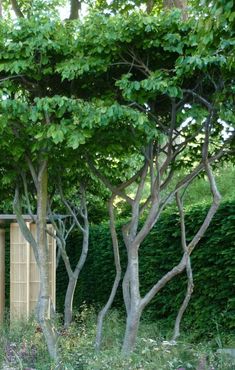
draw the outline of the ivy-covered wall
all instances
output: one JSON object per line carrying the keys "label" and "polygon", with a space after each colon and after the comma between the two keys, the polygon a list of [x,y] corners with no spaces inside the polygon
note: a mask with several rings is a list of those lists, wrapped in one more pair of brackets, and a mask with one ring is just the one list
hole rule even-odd
{"label": "ivy-covered wall", "polygon": [[[192,255],[192,264],[195,285],[194,292],[183,322],[184,328],[190,328],[199,333],[209,335],[217,330],[229,333],[235,328],[235,201],[222,204],[207,232]],[[180,230],[178,213],[174,211],[170,213],[165,213],[140,248],[140,274],[141,290],[143,295],[161,276],[175,265],[181,258]],[[90,248],[88,258],[79,280],[75,296],[75,309],[84,302],[100,306],[106,301],[110,292],[114,276],[114,270],[112,250],[109,228],[107,224],[91,227],[90,236]],[[150,304],[145,314],[153,320],[163,320],[172,326],[179,307],[184,297],[187,282],[186,275],[182,274],[169,283]],[[187,211],[186,221],[187,233],[187,241],[191,239],[201,224],[208,208],[208,206],[195,206]],[[61,262],[57,272],[57,307],[62,310],[67,280],[65,270]],[[74,264],[80,252],[81,238],[75,234],[70,238],[68,247],[71,260]],[[125,266],[125,247],[121,241],[120,228],[120,223],[118,227],[120,238],[120,251],[123,271]],[[123,308],[121,286],[114,304],[116,307]]]}

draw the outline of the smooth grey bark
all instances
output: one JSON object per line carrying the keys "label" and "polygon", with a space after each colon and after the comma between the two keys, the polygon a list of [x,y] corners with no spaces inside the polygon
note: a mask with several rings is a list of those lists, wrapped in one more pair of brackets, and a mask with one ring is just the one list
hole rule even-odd
{"label": "smooth grey bark", "polygon": [[[138,172],[138,176],[132,176],[135,182],[139,181],[134,198],[130,196],[124,191],[125,187],[124,183],[118,186],[113,186],[110,182],[94,165],[89,159],[88,162],[92,171],[106,186],[110,191],[125,200],[132,208],[130,220],[123,228],[123,237],[126,247],[128,259],[128,263],[123,282],[123,295],[127,314],[126,327],[122,350],[124,355],[129,355],[134,349],[141,315],[144,309],[161,289],[171,280],[186,269],[187,270],[190,282],[188,292],[190,293],[192,286],[190,259],[191,254],[205,233],[210,224],[213,217],[218,209],[221,197],[217,189],[215,181],[210,165],[221,158],[226,152],[226,147],[235,135],[234,132],[224,143],[221,148],[210,157],[208,153],[209,143],[209,133],[214,111],[213,106],[209,102],[194,91],[188,90],[185,93],[193,96],[193,100],[199,100],[201,104],[207,108],[208,112],[208,116],[204,125],[190,136],[185,134],[184,128],[179,130],[176,121],[177,109],[181,109],[180,103],[176,104],[175,99],[172,99],[172,106],[171,119],[166,128],[162,127],[166,139],[164,144],[158,143],[157,139],[148,145],[144,152],[145,165]],[[138,256],[138,250],[140,246],[158,220],[162,212],[165,208],[179,192],[185,189],[204,170],[209,181],[213,201],[203,222],[191,241],[183,251],[183,255],[177,265],[173,266],[171,270],[161,277],[143,297],[140,296],[139,285]],[[172,167],[174,169],[175,160],[188,145],[189,141],[195,141],[199,132],[205,134],[204,144],[202,148],[202,159],[193,169],[178,182],[173,190],[168,188],[172,178]],[[143,190],[147,179],[150,180],[150,188],[149,197],[141,203]],[[146,211],[145,223],[138,229],[140,216]],[[181,311],[182,314],[188,302],[190,294],[189,293]],[[166,196],[165,194],[167,189],[169,189]],[[150,117],[154,118],[152,112]]]}
{"label": "smooth grey bark", "polygon": [[69,19],[71,20],[78,19],[79,17],[79,12],[81,9],[81,1],[79,0],[70,0],[70,14]]}
{"label": "smooth grey bark", "polygon": [[[190,301],[194,286],[193,279],[193,274],[191,266],[190,256],[188,252],[188,249],[186,239],[186,234],[185,221],[182,200],[178,192],[176,195],[176,201],[178,208],[180,216],[181,232],[181,242],[183,250],[186,254],[186,263],[187,281],[188,279],[187,285],[187,289],[185,297],[181,306],[178,312],[175,322],[173,337],[172,339],[175,340],[180,336],[180,326],[183,315],[187,308]],[[183,199],[184,194],[184,192],[182,197]]]}
{"label": "smooth grey bark", "polygon": [[46,226],[47,222],[46,218],[47,214],[47,189],[48,185],[47,172],[47,161],[43,160],[40,164],[37,176],[37,219],[36,217],[37,234],[36,241],[28,228],[22,216],[19,197],[19,190],[16,186],[15,196],[13,206],[20,229],[25,238],[30,244],[33,249],[35,257],[39,270],[40,280],[39,295],[36,313],[37,315],[37,319],[44,335],[50,357],[57,363],[59,362],[59,358],[57,350],[58,335],[52,319],[51,320],[52,306],[52,301],[50,296],[49,275],[48,254],[48,250],[46,230]]}
{"label": "smooth grey bark", "polygon": [[119,248],[117,235],[115,225],[115,219],[113,206],[113,202],[115,198],[115,196],[110,198],[109,205],[110,225],[110,229],[112,240],[113,249],[115,266],[116,272],[115,278],[110,295],[107,302],[100,312],[99,312],[97,320],[97,326],[95,346],[96,350],[100,350],[102,339],[102,334],[103,322],[106,315],[112,304],[114,299],[120,282],[121,276],[121,268],[119,252]]}
{"label": "smooth grey bark", "polygon": [[[173,340],[177,339],[180,335],[180,324],[184,313],[190,301],[194,286],[193,281],[193,275],[191,267],[190,256],[191,250],[192,252],[192,247],[194,248],[200,239],[198,238],[194,238],[194,246],[191,245],[187,246],[186,239],[186,233],[184,215],[182,200],[177,192],[176,199],[180,215],[181,231],[181,239],[183,250],[187,253],[186,272],[187,270],[188,283],[186,295],[177,315],[174,329]],[[203,150],[203,158],[205,169],[210,185],[211,192],[213,196],[213,202],[208,215],[216,211],[218,207],[220,202],[221,196],[218,190],[215,179],[208,160],[209,131],[210,131],[209,121],[206,121],[205,128],[205,140]],[[205,221],[205,229],[207,228],[207,224]]]}
{"label": "smooth grey bark", "polygon": [[154,0],[148,0],[146,6],[146,10],[147,14],[150,14],[153,9],[154,5]]}
{"label": "smooth grey bark", "polygon": [[126,310],[126,313],[127,315],[130,309],[130,283],[129,270],[129,266],[128,264],[124,275],[124,276],[122,284],[122,289],[124,302]]}
{"label": "smooth grey bark", "polygon": [[[151,181],[152,187],[151,191],[152,195],[152,203],[146,220],[142,228],[138,232],[137,230],[139,219],[141,213],[140,200],[147,174],[148,165],[142,173],[140,182],[136,194],[135,199],[131,200],[132,208],[132,215],[131,220],[123,229],[123,237],[126,245],[128,256],[128,264],[123,283],[124,299],[127,313],[126,328],[122,349],[123,355],[129,355],[134,349],[139,326],[140,317],[144,309],[160,290],[172,279],[179,274],[183,272],[188,264],[189,257],[209,226],[211,221],[219,206],[220,200],[220,196],[217,190],[214,177],[209,164],[223,155],[223,150],[219,150],[217,154],[212,157],[204,159],[193,171],[177,184],[174,190],[162,201],[158,193],[162,190],[157,173],[156,176],[150,168],[150,175],[152,171],[152,177]],[[140,297],[139,286],[138,256],[139,242],[142,242],[148,234],[158,219],[159,216],[172,197],[182,189],[190,184],[194,179],[202,170],[205,170],[209,181],[211,190],[213,197],[213,202],[201,226],[188,246],[179,263],[168,272],[146,293],[144,297]]]}
{"label": "smooth grey bark", "polygon": [[11,0],[12,8],[18,18],[20,18],[24,17],[24,16],[21,10],[17,0]]}
{"label": "smooth grey bark", "polygon": [[38,252],[39,262],[40,286],[40,292],[38,306],[38,320],[42,329],[47,345],[50,356],[55,362],[58,362],[58,354],[57,349],[58,335],[50,316],[51,314],[51,305],[52,305],[50,293],[49,278],[48,250],[46,228],[47,223],[46,218],[47,220],[48,183],[47,162],[45,159],[40,165],[38,177],[37,202],[37,218],[36,222],[37,228],[37,236]]}
{"label": "smooth grey bark", "polygon": [[164,8],[172,8],[176,7],[177,8],[184,9],[187,5],[187,0],[164,0],[163,3]]}
{"label": "smooth grey bark", "polygon": [[72,321],[73,309],[73,303],[75,288],[76,290],[77,281],[76,277],[72,276],[69,277],[69,282],[67,287],[64,305],[64,327],[67,328],[69,328],[68,327]]}
{"label": "smooth grey bark", "polygon": [[[85,263],[87,257],[89,244],[89,233],[88,231],[85,233],[83,233],[83,241],[82,252],[80,258],[72,275],[69,276],[69,282],[68,287],[66,293],[65,303],[64,316],[64,325],[66,329],[70,324],[71,324],[73,311],[73,304],[74,294],[77,284],[80,273]],[[88,224],[87,227],[88,229]]]}
{"label": "smooth grey bark", "polygon": [[187,308],[191,298],[191,296],[193,292],[194,286],[193,279],[193,275],[191,267],[190,256],[187,256],[186,267],[187,275],[188,279],[187,288],[186,294],[182,304],[178,312],[175,322],[174,331],[172,340],[176,340],[180,335],[180,326],[182,318]]}
{"label": "smooth grey bark", "polygon": [[[73,224],[71,228],[66,232],[65,227],[62,220],[60,220],[60,225],[58,226],[53,218],[52,213],[50,209],[50,218],[53,225],[56,231],[56,236],[53,236],[56,238],[58,247],[66,269],[69,280],[67,288],[66,293],[64,304],[64,327],[68,328],[71,323],[73,314],[73,305],[74,295],[80,273],[85,263],[87,257],[89,246],[89,229],[88,212],[86,203],[86,199],[85,190],[80,183],[80,208],[76,209],[79,211],[83,224],[79,220],[75,211],[66,199],[63,192],[61,182],[59,179],[59,191],[61,199],[65,206],[67,210],[73,219]],[[66,249],[66,241],[70,232],[73,230],[73,226],[77,226],[82,233],[83,237],[82,248],[81,254],[79,259],[74,270],[72,269]]]}
{"label": "smooth grey bark", "polygon": [[74,221],[76,225],[81,231],[83,235],[82,251],[78,262],[72,274],[67,268],[67,272],[69,276],[69,282],[68,287],[66,293],[64,313],[64,326],[67,327],[69,326],[72,320],[73,304],[74,294],[77,284],[78,279],[81,271],[85,263],[87,257],[89,245],[89,229],[88,214],[86,202],[85,191],[81,185],[81,205],[80,214],[83,220],[83,225],[82,227],[77,217],[68,203],[65,199],[62,193],[61,194],[62,200],[66,206],[68,210],[73,217]]}
{"label": "smooth grey bark", "polygon": [[135,345],[138,330],[139,326],[139,322],[141,314],[141,309],[140,302],[141,300],[139,286],[139,265],[138,250],[138,246],[133,245],[128,250],[128,267],[130,290],[130,304],[129,309],[127,314],[125,334],[122,349],[123,354],[129,354],[133,349]]}

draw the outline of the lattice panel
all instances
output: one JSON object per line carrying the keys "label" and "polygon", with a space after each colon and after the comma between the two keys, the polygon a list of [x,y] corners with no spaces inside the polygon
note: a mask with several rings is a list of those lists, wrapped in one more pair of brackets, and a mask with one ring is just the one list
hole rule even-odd
{"label": "lattice panel", "polygon": [[[39,270],[34,255],[33,250],[29,244],[24,238],[17,223],[12,223],[10,229],[11,258],[10,277],[10,312],[11,318],[17,319],[23,316],[26,317],[33,313],[36,307],[38,299],[40,282]],[[56,261],[56,245],[55,240],[52,236],[48,236],[48,259],[50,283],[50,293],[53,304],[55,305],[55,283]],[[36,239],[36,225],[31,223],[26,224]],[[47,225],[51,232],[53,231],[52,225]]]}
{"label": "lattice panel", "polygon": [[4,317],[5,299],[5,231],[4,229],[0,229],[0,323],[2,322]]}

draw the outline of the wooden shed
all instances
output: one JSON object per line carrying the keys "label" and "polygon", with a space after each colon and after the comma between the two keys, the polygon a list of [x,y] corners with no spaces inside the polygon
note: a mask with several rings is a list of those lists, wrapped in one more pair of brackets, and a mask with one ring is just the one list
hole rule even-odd
{"label": "wooden shed", "polygon": [[[40,281],[39,273],[32,247],[30,245],[25,239],[22,234],[18,224],[15,222],[11,222],[10,225],[10,318],[11,320],[23,317],[28,317],[34,312],[38,300]],[[14,215],[0,215],[1,224],[0,235],[0,320],[3,320],[5,304],[5,231],[2,227],[4,222],[15,219]],[[52,301],[54,306],[56,301],[56,245],[55,238],[47,234],[49,272],[50,284],[50,292]],[[30,221],[29,217],[24,216],[27,225],[35,238],[36,238],[36,225]],[[53,231],[52,225],[48,224],[48,230]]]}

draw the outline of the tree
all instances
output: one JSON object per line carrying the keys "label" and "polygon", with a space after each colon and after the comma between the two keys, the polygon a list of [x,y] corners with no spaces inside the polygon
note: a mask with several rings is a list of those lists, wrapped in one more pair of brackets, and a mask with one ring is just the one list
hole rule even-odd
{"label": "tree", "polygon": [[[46,254],[46,215],[48,200],[47,176],[54,163],[67,156],[66,148],[72,148],[77,156],[87,164],[110,191],[110,216],[117,275],[111,297],[106,308],[110,307],[120,276],[118,261],[118,245],[115,233],[113,202],[115,197],[121,197],[130,207],[130,220],[123,229],[123,236],[127,251],[128,263],[123,282],[123,292],[127,315],[126,332],[122,351],[127,354],[133,350],[142,311],[151,300],[168,281],[186,268],[190,255],[205,231],[218,207],[220,197],[217,190],[212,171],[212,164],[228,154],[234,130],[226,141],[222,135],[222,119],[231,127],[234,123],[231,95],[233,88],[229,75],[232,63],[231,40],[224,50],[222,42],[233,32],[223,26],[218,25],[215,38],[209,39],[209,48],[205,51],[205,36],[200,28],[195,30],[194,18],[182,23],[180,13],[174,10],[153,16],[145,15],[139,11],[120,16],[92,15],[82,23],[72,22],[62,23],[53,15],[48,23],[48,15],[39,11],[35,17],[18,19],[18,27],[5,24],[1,31],[2,62],[0,69],[3,94],[1,123],[4,140],[2,144],[16,163],[24,163],[25,171],[30,171],[37,192],[37,205],[38,241],[36,245],[21,220],[17,188],[15,208],[23,232],[34,247],[42,277],[39,308],[39,317],[51,356],[55,359],[57,339],[52,332],[52,324],[47,315],[49,305]],[[184,252],[179,264],[164,276],[141,298],[138,271],[138,255],[141,244],[175,194],[178,198]],[[206,173],[214,200],[208,214],[195,237],[185,246],[184,223],[180,195],[202,171]],[[178,182],[175,177],[176,171],[183,166],[187,172]],[[143,198],[143,191],[150,182],[149,197]],[[135,183],[133,195],[128,188]],[[14,145],[13,153],[9,149],[10,143]],[[141,217],[145,218],[142,226],[139,221]],[[7,168],[5,160],[2,165]]]}
{"label": "tree", "polygon": [[[95,16],[87,21],[81,29],[81,34],[84,38],[73,59],[58,66],[58,70],[63,69],[63,77],[71,80],[81,76],[95,76],[93,88],[105,101],[116,99],[121,105],[125,105],[143,112],[142,134],[140,136],[141,124],[135,125],[128,119],[122,121],[123,129],[128,126],[137,139],[132,145],[132,149],[142,157],[142,164],[136,173],[132,171],[132,176],[124,181],[120,177],[118,166],[121,162],[117,152],[104,151],[105,144],[101,141],[94,152],[87,152],[91,169],[110,190],[112,200],[119,195],[131,208],[130,221],[123,229],[123,238],[127,249],[128,265],[123,282],[123,293],[127,314],[126,332],[123,347],[124,353],[129,353],[134,347],[141,314],[145,307],[170,279],[189,267],[189,257],[206,230],[219,205],[220,196],[217,189],[212,170],[213,163],[219,161],[222,156],[226,156],[234,137],[233,118],[227,113],[231,106],[227,99],[233,86],[228,78],[229,68],[225,63],[231,52],[224,55],[217,38],[211,46],[209,53],[201,49],[202,35],[194,31],[194,19],[181,23],[179,12],[169,12],[150,18],[135,12],[127,17],[107,17]],[[162,212],[176,194],[181,218],[182,238],[184,253],[179,263],[156,283],[144,297],[140,297],[140,285],[138,271],[138,255],[141,244],[159,218]],[[210,185],[213,201],[210,209],[202,225],[192,240],[186,246],[182,206],[179,196],[203,170],[206,175]],[[232,134],[226,141],[222,136],[221,120],[225,113]],[[119,132],[113,132],[113,146],[118,141],[125,147],[127,137],[122,137]],[[116,258],[116,278],[111,296],[112,297],[118,283],[120,272],[118,258]],[[183,166],[187,172],[177,183],[175,177],[176,171]],[[143,199],[142,195],[148,181],[150,181],[150,189],[148,199]],[[135,181],[137,190],[134,195],[128,194],[128,186]],[[114,169],[116,164],[119,181],[110,174],[110,167]],[[116,236],[113,232],[113,244],[118,254]],[[140,216],[145,218],[143,226],[139,229]],[[85,65],[79,59],[79,55],[85,56]],[[113,226],[113,213],[111,205],[111,222]],[[99,25],[100,31],[98,36],[95,31]],[[101,91],[99,85],[101,78],[103,82]]]}
{"label": "tree", "polygon": [[[58,90],[53,70],[55,62],[53,58],[57,55],[61,56],[66,50],[67,39],[65,26],[52,16],[50,23],[42,14],[28,19],[22,17],[18,21],[18,28],[10,22],[2,20],[1,45],[2,49],[1,58],[1,127],[2,137],[1,146],[6,155],[2,163],[6,178],[12,173],[12,178],[15,182],[15,191],[14,210],[23,235],[33,248],[40,275],[40,292],[37,310],[37,318],[44,334],[51,358],[58,362],[58,354],[57,350],[58,334],[51,316],[51,302],[49,284],[48,250],[46,233],[48,197],[48,174],[51,168],[51,164],[64,154],[59,147],[55,154],[54,150],[57,144],[63,140],[68,121],[63,117],[71,114],[72,107],[77,106],[74,100],[70,100],[63,96],[53,96],[55,87],[58,95]],[[27,178],[30,173],[36,192],[36,203],[35,207],[37,214],[36,220],[32,217],[37,226],[37,236],[36,241],[22,218],[21,201],[22,186],[19,181],[20,176]],[[80,142],[84,142],[84,134],[72,136],[72,145],[78,146]],[[56,124],[63,122],[57,131]],[[9,33],[12,40],[8,43]]]}
{"label": "tree", "polygon": [[[74,94],[86,97],[86,87],[82,90],[75,91],[72,84],[62,80],[61,76],[56,70],[56,63],[62,61],[65,56],[67,57],[74,40],[69,44],[70,26],[61,22],[52,14],[49,22],[47,13],[40,13],[28,18],[20,18],[17,22],[17,28],[13,23],[2,20],[1,37],[0,41],[2,50],[0,74],[1,82],[1,115],[0,119],[2,139],[1,148],[6,155],[1,161],[2,170],[5,182],[15,183],[15,192],[14,211],[23,234],[33,248],[40,273],[40,293],[37,313],[37,317],[44,334],[50,355],[54,361],[59,362],[57,349],[58,337],[53,320],[50,317],[51,302],[49,290],[49,283],[48,254],[46,232],[47,215],[49,201],[52,197],[51,180],[58,169],[58,164],[71,160],[71,151],[77,150],[76,155],[79,159],[84,152],[84,145],[91,136],[94,130],[107,125],[113,116],[111,113],[118,108],[114,105],[97,104],[93,102],[87,102],[74,96]],[[33,208],[38,212],[35,220],[32,214],[32,220],[36,222],[38,235],[36,240],[27,228],[22,216],[21,201],[24,194],[27,201],[27,208],[30,214]],[[128,115],[131,110],[119,108],[117,115]],[[85,226],[83,230],[87,229],[87,215],[85,215]],[[81,267],[80,263],[76,272],[76,278]],[[64,148],[70,148],[70,154]],[[134,111],[134,118],[139,116]],[[86,231],[86,244],[87,249],[87,238],[88,234]],[[10,33],[11,41],[7,42]],[[20,178],[25,180],[20,184]],[[31,193],[27,196],[29,187]]]}
{"label": "tree", "polygon": [[[68,217],[58,217],[58,221],[56,221],[56,216],[49,205],[49,217],[56,232],[55,237],[57,241],[58,248],[57,263],[58,264],[60,256],[62,257],[68,276],[69,280],[66,292],[64,307],[64,327],[67,328],[71,324],[73,312],[73,303],[74,295],[80,273],[85,263],[88,251],[89,243],[89,229],[88,214],[85,185],[80,180],[76,180],[75,191],[71,191],[71,183],[72,176],[70,176],[70,186],[69,193],[73,193],[73,200],[72,202],[68,200],[64,193],[62,182],[60,176],[57,180],[57,189],[59,196],[60,203],[62,203],[66,212],[72,220],[67,227],[66,221]],[[66,242],[69,235],[74,228],[75,226],[82,234],[82,244],[81,253],[74,269],[72,268],[66,249]],[[73,169],[73,177],[77,170]]]}

